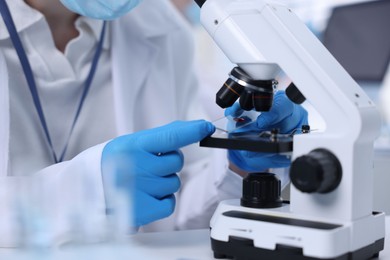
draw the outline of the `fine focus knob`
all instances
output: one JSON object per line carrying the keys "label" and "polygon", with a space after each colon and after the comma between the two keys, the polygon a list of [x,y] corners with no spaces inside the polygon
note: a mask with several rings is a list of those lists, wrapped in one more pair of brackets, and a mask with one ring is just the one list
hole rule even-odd
{"label": "fine focus knob", "polygon": [[253,208],[272,208],[281,207],[283,202],[281,196],[281,182],[275,174],[269,173],[250,173],[247,177],[243,179],[243,192],[241,200],[241,206]]}
{"label": "fine focus knob", "polygon": [[290,179],[294,186],[300,191],[308,193],[327,193],[332,191],[337,188],[337,187],[341,181],[342,175],[342,170],[340,162],[332,152],[324,149],[317,149],[312,151],[308,154],[297,158],[291,165],[290,170]]}

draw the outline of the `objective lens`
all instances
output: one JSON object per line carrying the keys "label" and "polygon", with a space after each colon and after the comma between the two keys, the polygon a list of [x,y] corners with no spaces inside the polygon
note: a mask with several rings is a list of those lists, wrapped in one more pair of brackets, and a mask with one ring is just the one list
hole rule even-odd
{"label": "objective lens", "polygon": [[240,100],[240,104],[241,108],[247,111],[249,111],[253,109],[254,108],[253,101],[253,91],[249,90],[245,90],[241,95]]}
{"label": "objective lens", "polygon": [[234,103],[240,96],[244,88],[244,87],[240,85],[231,79],[229,78],[217,93],[216,96],[216,102],[220,107],[225,108],[232,106]]}
{"label": "objective lens", "polygon": [[268,111],[271,109],[273,102],[273,98],[274,94],[273,93],[269,93],[257,91],[253,95],[253,105],[256,111]]}

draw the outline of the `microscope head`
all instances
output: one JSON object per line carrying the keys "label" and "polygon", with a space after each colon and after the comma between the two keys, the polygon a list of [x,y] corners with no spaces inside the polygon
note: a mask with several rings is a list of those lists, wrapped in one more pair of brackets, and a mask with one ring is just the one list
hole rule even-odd
{"label": "microscope head", "polygon": [[[230,73],[228,78],[216,95],[216,103],[222,108],[226,108],[232,106],[238,99],[242,109],[247,111],[254,110],[264,112],[270,110],[272,106],[274,93],[278,84],[275,78],[281,70],[279,66],[274,62],[269,62],[252,42],[249,36],[244,34],[240,27],[235,26],[235,21],[231,19],[235,17],[240,17],[242,12],[246,13],[247,3],[222,0],[209,1],[203,0],[194,0],[201,8],[201,22],[213,39],[232,63],[237,65]],[[250,20],[241,22],[246,26],[243,28],[253,28],[253,25],[259,22]],[[260,5],[256,2],[255,9],[250,8],[251,12],[254,10],[261,11],[265,3]]]}

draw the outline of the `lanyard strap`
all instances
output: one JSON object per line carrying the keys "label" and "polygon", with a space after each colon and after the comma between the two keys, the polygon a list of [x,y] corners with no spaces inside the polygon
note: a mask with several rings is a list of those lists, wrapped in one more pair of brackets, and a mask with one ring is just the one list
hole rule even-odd
{"label": "lanyard strap", "polygon": [[0,0],[0,12],[9,33],[10,37],[18,56],[23,69],[26,80],[28,84],[35,107],[37,112],[48,143],[50,147],[53,157],[55,163],[62,162],[68,147],[69,141],[88,93],[95,74],[102,49],[106,28],[106,21],[104,21],[100,37],[92,62],[89,74],[84,84],[84,88],[80,99],[70,131],[66,140],[66,144],[59,158],[57,156],[53,147],[46,121],[42,107],[33,73],[28,59],[17,31],[7,4],[4,0]]}

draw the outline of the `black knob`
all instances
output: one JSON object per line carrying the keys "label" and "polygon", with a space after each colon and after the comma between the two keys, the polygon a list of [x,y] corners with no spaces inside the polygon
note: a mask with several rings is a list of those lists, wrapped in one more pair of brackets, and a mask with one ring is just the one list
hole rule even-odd
{"label": "black knob", "polygon": [[243,192],[241,200],[241,206],[253,208],[272,208],[281,207],[283,202],[281,196],[281,182],[275,174],[269,173],[250,173],[247,177],[243,179]]}
{"label": "black knob", "polygon": [[296,84],[292,83],[286,88],[286,95],[290,100],[296,104],[302,104],[306,99],[304,96],[295,85]]}
{"label": "black knob", "polygon": [[342,167],[337,157],[330,151],[323,149],[317,149],[312,151],[308,154],[297,158],[291,165],[290,170],[290,179],[294,186],[300,191],[308,193],[327,193],[332,191],[337,188],[337,187],[341,181],[342,175]]}
{"label": "black knob", "polygon": [[301,128],[301,130],[303,134],[310,133],[310,125],[302,125]]}

